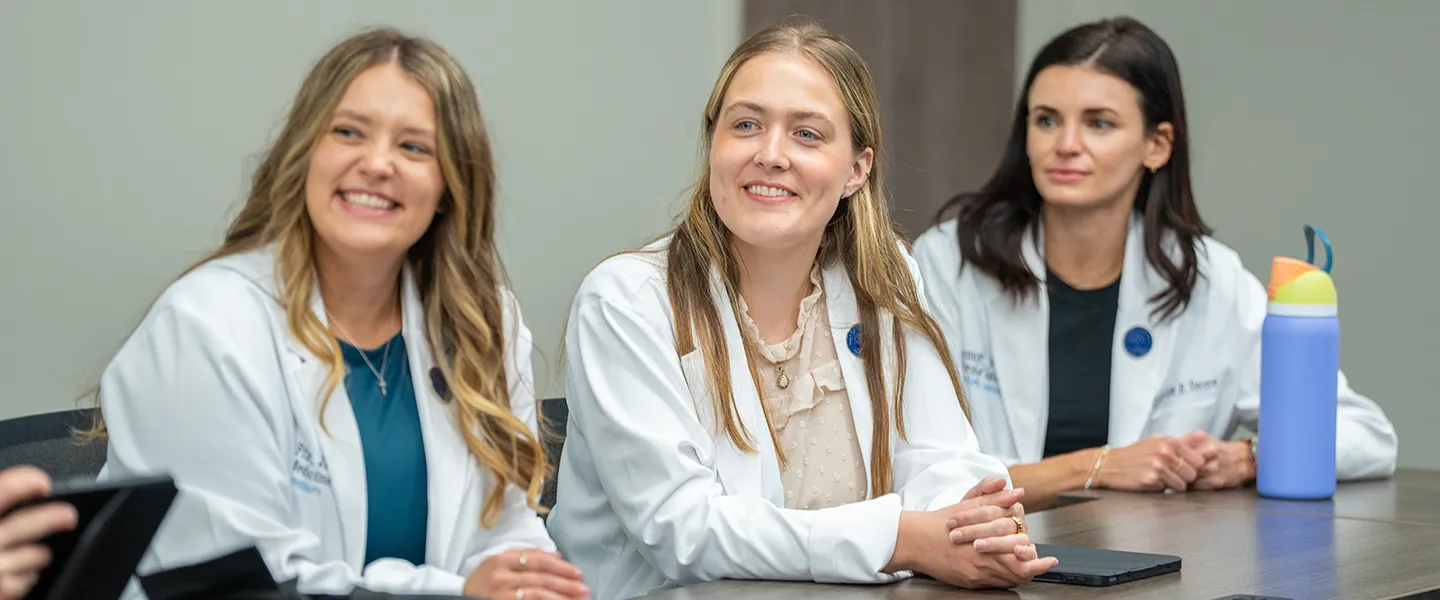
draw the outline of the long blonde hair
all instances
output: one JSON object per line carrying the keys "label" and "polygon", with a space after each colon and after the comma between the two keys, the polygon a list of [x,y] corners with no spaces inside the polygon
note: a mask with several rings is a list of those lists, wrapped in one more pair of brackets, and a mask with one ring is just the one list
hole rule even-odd
{"label": "long blonde hair", "polygon": [[[213,260],[274,244],[276,259],[276,282],[291,332],[309,352],[332,366],[322,393],[321,414],[345,373],[339,344],[312,309],[312,289],[317,276],[314,260],[315,232],[305,207],[305,182],[310,155],[350,82],[367,69],[384,63],[399,66],[431,94],[438,125],[436,154],[446,185],[440,212],[408,255],[424,309],[426,337],[449,389],[445,402],[454,401],[466,445],[476,460],[499,480],[484,501],[480,523],[491,528],[499,517],[506,488],[512,483],[526,490],[530,505],[537,510],[547,466],[540,443],[529,427],[512,413],[507,378],[501,288],[505,278],[495,245],[495,166],[487,132],[472,82],[454,59],[433,42],[384,28],[363,32],[340,42],[315,64],[295,96],[286,124],[254,173],[247,201],[229,228],[221,246],[189,270]],[[99,419],[90,437],[104,436],[104,421]]]}
{"label": "long blonde hair", "polygon": [[[860,318],[861,355],[874,417],[870,476],[872,497],[888,493],[894,488],[889,426],[892,418],[901,437],[905,439],[902,400],[907,359],[902,329],[907,326],[923,334],[939,353],[967,419],[970,413],[954,365],[938,325],[922,308],[914,280],[900,248],[901,239],[888,215],[888,203],[883,191],[879,103],[873,80],[859,54],[841,39],[815,24],[801,22],[776,24],[751,36],[734,51],[718,75],[702,119],[703,160],[683,217],[666,249],[669,298],[676,321],[676,343],[681,356],[699,348],[705,361],[715,420],[734,444],[746,452],[755,452],[754,439],[740,421],[731,388],[722,319],[710,290],[712,268],[719,271],[734,314],[728,316],[739,321],[739,266],[730,246],[730,234],[715,209],[710,191],[709,152],[724,95],[735,73],[749,59],[765,53],[800,53],[821,65],[837,83],[851,123],[853,151],[872,148],[876,158],[864,187],[842,201],[826,228],[817,260],[823,265],[838,260],[843,262],[855,292]],[[892,331],[896,373],[892,400],[887,400],[878,316],[881,310],[894,316]],[[753,339],[744,342],[748,367],[757,392],[762,389],[757,364],[758,347]],[[783,466],[787,459],[767,415],[767,428]]]}

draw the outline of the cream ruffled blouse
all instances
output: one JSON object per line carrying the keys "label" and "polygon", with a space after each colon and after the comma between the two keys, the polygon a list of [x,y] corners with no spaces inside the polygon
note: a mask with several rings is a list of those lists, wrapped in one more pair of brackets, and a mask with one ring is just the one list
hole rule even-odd
{"label": "cream ruffled blouse", "polygon": [[867,494],[865,466],[855,434],[855,425],[828,318],[820,268],[817,263],[810,276],[814,291],[801,301],[797,329],[788,339],[774,345],[763,340],[743,298],[740,302],[746,332],[759,343],[764,360],[758,366],[765,409],[788,461],[782,474],[786,508],[813,510],[862,501]]}

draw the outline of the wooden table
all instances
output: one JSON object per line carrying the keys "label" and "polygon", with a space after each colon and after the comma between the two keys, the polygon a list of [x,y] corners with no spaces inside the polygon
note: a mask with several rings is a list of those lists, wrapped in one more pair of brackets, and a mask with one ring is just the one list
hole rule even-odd
{"label": "wooden table", "polygon": [[1038,542],[1181,555],[1182,571],[1102,589],[1036,582],[1011,590],[967,591],[922,578],[884,586],[855,586],[763,581],[721,581],[658,592],[649,596],[666,600],[708,600],[712,598],[866,600],[912,600],[982,598],[1059,599],[1098,598],[1164,598],[1206,600],[1233,594],[1261,594],[1303,600],[1440,597],[1440,473],[1402,470],[1392,479],[1344,484],[1330,502],[1291,502],[1259,498],[1252,488],[1219,492],[1176,494],[1132,494],[1104,491],[1080,495],[1075,503],[1027,516],[1032,538]]}

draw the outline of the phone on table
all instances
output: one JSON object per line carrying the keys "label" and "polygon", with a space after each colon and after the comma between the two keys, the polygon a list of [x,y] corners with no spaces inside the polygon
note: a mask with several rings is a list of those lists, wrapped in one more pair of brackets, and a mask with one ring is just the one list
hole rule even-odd
{"label": "phone on table", "polygon": [[1179,571],[1181,567],[1181,558],[1177,556],[1048,544],[1035,544],[1039,557],[1056,557],[1060,563],[1048,572],[1034,577],[1034,581],[1101,587],[1115,585]]}

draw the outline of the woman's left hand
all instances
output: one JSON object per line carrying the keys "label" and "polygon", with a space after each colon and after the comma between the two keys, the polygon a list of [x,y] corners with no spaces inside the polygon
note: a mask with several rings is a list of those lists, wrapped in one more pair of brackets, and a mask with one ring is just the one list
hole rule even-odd
{"label": "woman's left hand", "polygon": [[491,557],[482,562],[469,576],[464,584],[463,593],[467,596],[497,600],[582,600],[589,597],[590,590],[583,582],[580,570],[561,558],[558,554],[534,549],[508,551]]}
{"label": "woman's left hand", "polygon": [[1196,490],[1218,490],[1238,487],[1254,479],[1256,470],[1247,441],[1222,442],[1204,430],[1196,430],[1182,437],[1182,441],[1202,454],[1211,457],[1197,471],[1197,476],[1191,487]]}

